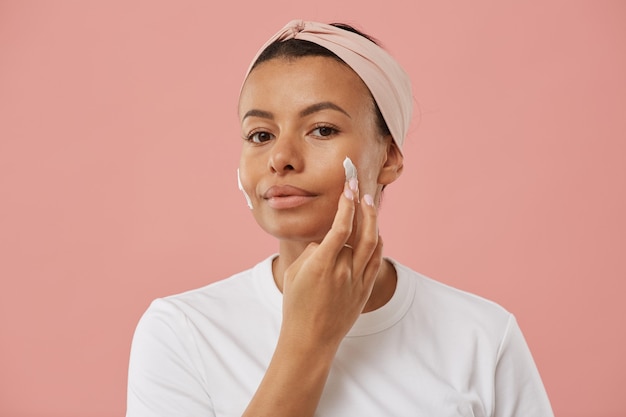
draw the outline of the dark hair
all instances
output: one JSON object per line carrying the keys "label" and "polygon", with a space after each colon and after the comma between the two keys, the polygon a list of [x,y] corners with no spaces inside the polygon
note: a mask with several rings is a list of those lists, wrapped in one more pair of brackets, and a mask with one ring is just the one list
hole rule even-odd
{"label": "dark hair", "polygon": [[[283,41],[275,41],[265,48],[251,67],[251,71],[260,64],[267,61],[278,58],[287,59],[296,59],[304,57],[317,56],[329,57],[336,60],[344,65],[348,66],[343,60],[334,53],[327,49],[315,43],[309,41],[298,39],[290,39]],[[377,123],[380,133],[384,136],[390,135],[391,133],[376,101],[372,96]],[[380,44],[372,37],[360,31],[349,25],[341,23],[332,23],[331,25],[336,27],[359,35],[378,45]]]}

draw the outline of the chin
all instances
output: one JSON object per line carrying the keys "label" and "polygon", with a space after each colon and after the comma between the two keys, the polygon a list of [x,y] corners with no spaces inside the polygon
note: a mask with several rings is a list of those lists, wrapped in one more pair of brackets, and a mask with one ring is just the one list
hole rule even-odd
{"label": "chin", "polygon": [[329,210],[325,216],[326,211],[325,208],[315,207],[310,207],[307,209],[279,211],[256,209],[252,211],[256,222],[265,232],[279,240],[285,241],[310,242],[321,242],[331,228],[336,212]]}
{"label": "chin", "polygon": [[284,241],[290,241],[306,243],[317,242],[317,243],[321,242],[330,228],[330,224],[326,227],[313,229],[303,227],[302,221],[299,224],[291,226],[284,225],[280,227],[269,227],[266,225],[259,224],[264,231],[279,240]]}

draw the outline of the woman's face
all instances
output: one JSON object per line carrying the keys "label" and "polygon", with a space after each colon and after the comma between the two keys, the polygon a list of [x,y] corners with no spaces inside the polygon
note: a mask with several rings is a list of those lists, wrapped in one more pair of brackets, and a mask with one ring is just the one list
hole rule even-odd
{"label": "woman's face", "polygon": [[329,57],[304,57],[295,59],[273,59],[260,64],[249,74],[241,93],[239,109],[242,136],[244,140],[240,163],[240,181],[251,202],[255,219],[264,230],[280,239],[319,242],[329,230],[336,212],[338,199],[343,190],[345,178],[342,162],[348,155],[357,167],[361,197],[366,193],[378,197],[383,184],[393,181],[384,168],[390,153],[401,159],[389,136],[383,138],[377,126],[373,100],[365,84],[349,67]]}

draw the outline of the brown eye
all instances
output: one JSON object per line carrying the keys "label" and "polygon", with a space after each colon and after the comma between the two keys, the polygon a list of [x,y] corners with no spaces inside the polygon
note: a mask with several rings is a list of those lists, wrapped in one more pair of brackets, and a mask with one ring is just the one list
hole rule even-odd
{"label": "brown eye", "polygon": [[318,129],[321,136],[328,136],[332,134],[333,133],[331,128],[327,127],[322,127]]}
{"label": "brown eye", "polygon": [[332,136],[338,133],[338,130],[333,127],[329,126],[320,126],[316,128],[310,133],[314,136],[321,137],[327,137]]}
{"label": "brown eye", "polygon": [[268,141],[271,140],[272,136],[269,132],[263,131],[259,131],[261,132],[257,132],[253,133],[247,137],[248,140],[254,143],[263,143]]}

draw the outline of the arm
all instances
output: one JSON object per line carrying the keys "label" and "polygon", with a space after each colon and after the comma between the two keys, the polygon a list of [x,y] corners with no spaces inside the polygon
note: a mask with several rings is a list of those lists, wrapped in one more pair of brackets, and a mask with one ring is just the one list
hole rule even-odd
{"label": "arm", "polygon": [[494,417],[523,417],[527,416],[546,417],[553,417],[551,406],[538,371],[522,333],[514,317],[510,316],[506,331],[499,351],[495,379],[495,404]]}
{"label": "arm", "polygon": [[198,371],[198,361],[193,348],[195,344],[187,330],[188,321],[185,315],[173,304],[166,300],[158,299],[151,304],[138,323],[132,342],[128,375],[127,406],[126,417],[172,416],[179,415],[210,417],[214,415],[211,400],[203,387],[202,378]]}

